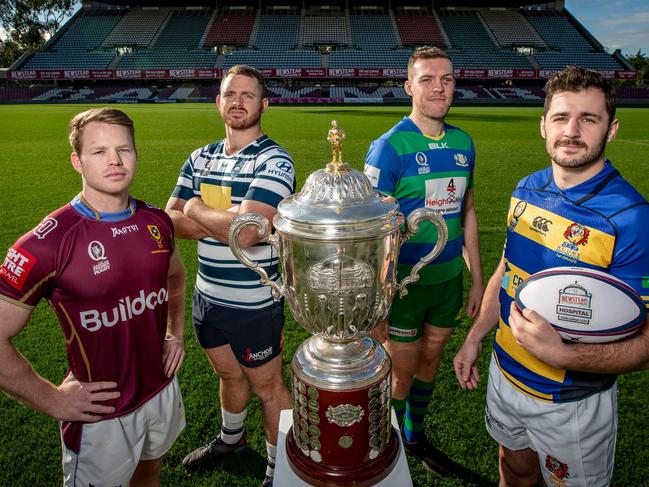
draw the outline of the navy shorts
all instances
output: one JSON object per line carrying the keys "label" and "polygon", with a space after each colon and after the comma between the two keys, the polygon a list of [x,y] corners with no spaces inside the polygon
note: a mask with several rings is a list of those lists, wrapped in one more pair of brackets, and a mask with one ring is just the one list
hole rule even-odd
{"label": "navy shorts", "polygon": [[251,310],[227,307],[215,304],[208,301],[195,291],[193,297],[192,315],[195,334],[200,345],[207,349],[229,344],[234,354],[241,365],[248,367],[257,367],[271,360],[282,352],[284,319],[283,302],[275,302],[266,308]]}

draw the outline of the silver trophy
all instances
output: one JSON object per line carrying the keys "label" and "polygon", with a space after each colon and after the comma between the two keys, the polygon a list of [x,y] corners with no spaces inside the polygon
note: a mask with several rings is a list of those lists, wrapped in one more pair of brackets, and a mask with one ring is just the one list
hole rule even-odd
{"label": "silver trophy", "polygon": [[[274,235],[267,219],[255,213],[244,214],[234,219],[229,232],[229,244],[235,256],[245,265],[259,274],[262,283],[271,287],[274,298],[284,297],[295,320],[314,335],[299,346],[292,361],[293,381],[293,425],[287,437],[287,454],[290,466],[301,478],[312,485],[372,485],[387,476],[398,457],[398,440],[390,420],[390,379],[391,361],[384,348],[368,334],[378,322],[386,318],[396,291],[405,296],[406,285],[417,280],[419,270],[440,254],[448,238],[448,229],[442,216],[434,210],[418,209],[407,217],[405,233],[401,230],[404,219],[397,202],[378,193],[363,173],[350,167],[342,158],[342,142],[346,136],[334,120],[327,139],[332,145],[332,161],[308,177],[302,191],[281,201],[273,221]],[[238,244],[239,233],[247,225],[257,225],[259,236],[269,242],[278,252],[284,284],[271,281],[263,268],[247,257]],[[422,221],[434,225],[439,236],[435,247],[414,266],[409,276],[397,284],[396,267],[401,244],[417,232]]]}

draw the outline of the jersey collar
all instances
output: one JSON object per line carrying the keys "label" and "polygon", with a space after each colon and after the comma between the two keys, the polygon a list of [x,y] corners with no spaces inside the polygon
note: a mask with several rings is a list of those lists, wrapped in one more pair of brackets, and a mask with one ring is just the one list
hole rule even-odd
{"label": "jersey collar", "polygon": [[71,206],[80,214],[85,217],[97,221],[116,222],[125,220],[135,214],[136,208],[136,202],[133,198],[129,196],[129,205],[125,210],[115,213],[110,213],[100,212],[91,206],[80,192],[71,202]]}

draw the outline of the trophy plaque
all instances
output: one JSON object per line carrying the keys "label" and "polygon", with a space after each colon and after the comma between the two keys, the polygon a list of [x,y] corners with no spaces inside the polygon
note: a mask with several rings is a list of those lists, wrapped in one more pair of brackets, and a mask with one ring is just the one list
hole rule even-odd
{"label": "trophy plaque", "polygon": [[[374,485],[390,472],[398,457],[398,434],[391,425],[390,386],[391,361],[383,347],[368,334],[378,322],[386,318],[396,292],[406,295],[406,285],[417,280],[419,270],[439,255],[449,237],[444,218],[436,211],[422,208],[415,211],[405,221],[396,201],[377,192],[364,174],[343,161],[342,143],[346,135],[333,120],[327,139],[332,145],[332,161],[308,177],[301,191],[281,201],[272,223],[276,231],[272,236],[269,222],[261,215],[249,213],[236,217],[229,230],[229,243],[233,253],[242,263],[259,274],[263,284],[271,287],[274,298],[284,297],[295,320],[313,335],[299,346],[292,361],[293,424],[286,441],[288,463],[298,476],[311,485]],[[271,281],[263,268],[245,255],[238,243],[239,232],[247,225],[256,225],[260,238],[268,240],[278,252],[282,274],[282,284]],[[417,232],[422,221],[434,225],[439,236],[435,247],[413,267],[411,274],[400,283],[396,281],[396,267],[401,244]]]}

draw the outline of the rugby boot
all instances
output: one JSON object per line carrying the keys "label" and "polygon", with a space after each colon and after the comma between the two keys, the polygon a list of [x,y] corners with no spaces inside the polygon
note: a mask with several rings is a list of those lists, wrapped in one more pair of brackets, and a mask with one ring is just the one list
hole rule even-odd
{"label": "rugby boot", "polygon": [[198,448],[187,455],[183,460],[182,464],[188,469],[194,469],[199,468],[217,459],[227,455],[239,453],[245,450],[246,446],[246,441],[243,436],[236,444],[227,444],[219,436],[213,438],[205,445]]}

